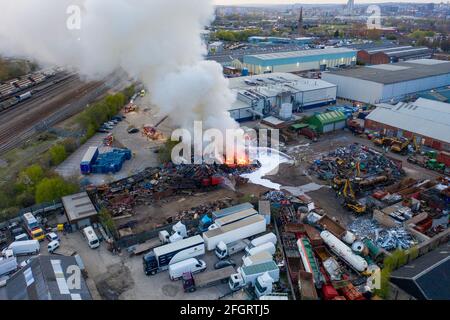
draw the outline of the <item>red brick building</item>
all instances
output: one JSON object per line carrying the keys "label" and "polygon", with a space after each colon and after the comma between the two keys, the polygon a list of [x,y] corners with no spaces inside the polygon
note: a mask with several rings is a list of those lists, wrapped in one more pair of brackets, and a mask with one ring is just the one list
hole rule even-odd
{"label": "red brick building", "polygon": [[410,139],[416,138],[417,144],[429,147],[441,151],[450,151],[450,104],[419,98],[416,102],[410,103],[400,103],[394,106],[387,104],[379,104],[376,109],[367,116],[365,120],[365,129],[380,132],[388,136],[403,137]]}

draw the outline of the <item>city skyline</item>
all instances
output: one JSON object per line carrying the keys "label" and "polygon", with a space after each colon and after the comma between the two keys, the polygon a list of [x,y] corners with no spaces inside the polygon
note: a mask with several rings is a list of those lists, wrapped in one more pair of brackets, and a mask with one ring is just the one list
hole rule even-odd
{"label": "city skyline", "polygon": [[[345,5],[349,0],[214,0],[215,5],[260,5],[293,4],[340,4]],[[389,0],[363,0],[359,1],[355,1],[355,5],[362,4],[385,3],[424,3],[422,4],[431,3],[439,3],[443,2],[445,3],[448,1],[432,0],[399,0],[395,1]]]}

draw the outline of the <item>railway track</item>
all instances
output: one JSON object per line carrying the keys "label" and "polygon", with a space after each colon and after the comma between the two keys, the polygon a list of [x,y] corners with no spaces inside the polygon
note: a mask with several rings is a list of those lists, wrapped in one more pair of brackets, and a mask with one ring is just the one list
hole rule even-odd
{"label": "railway track", "polygon": [[28,104],[45,95],[57,90],[62,87],[66,86],[69,83],[71,83],[79,79],[76,74],[71,74],[64,77],[57,79],[55,79],[50,82],[41,85],[29,91],[33,93],[32,97],[22,102],[20,102],[5,109],[0,109],[0,116],[9,112],[13,112],[18,109],[22,108],[23,106]]}
{"label": "railway track", "polygon": [[[44,109],[29,116],[29,126],[24,129],[23,122],[18,119],[11,124],[3,128],[0,127],[0,155],[20,145],[38,133],[45,131],[55,124],[68,118],[82,111],[86,105],[100,96],[107,92],[109,88],[115,86],[120,82],[120,78],[112,79],[110,78],[107,84],[99,82],[93,82],[85,84],[58,99],[58,95],[62,93],[53,94],[53,97],[45,97],[49,100],[55,99],[55,101],[51,102],[49,107]],[[2,113],[0,115],[0,123],[5,123]],[[22,106],[22,110],[27,108]],[[10,113],[7,118],[11,118]],[[67,86],[67,81],[64,86]],[[14,112],[20,112],[20,110]]]}

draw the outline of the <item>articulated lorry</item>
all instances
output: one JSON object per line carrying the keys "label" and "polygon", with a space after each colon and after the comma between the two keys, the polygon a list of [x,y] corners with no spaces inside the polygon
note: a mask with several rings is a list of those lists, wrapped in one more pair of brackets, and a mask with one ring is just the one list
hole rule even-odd
{"label": "articulated lorry", "polygon": [[203,233],[203,237],[207,250],[210,251],[215,250],[217,246],[220,242],[227,244],[240,240],[248,238],[255,235],[266,231],[266,225],[264,217],[258,214],[239,221],[235,222],[222,227],[217,228]]}
{"label": "articulated lorry", "polygon": [[234,254],[238,253],[242,251],[249,245],[250,241],[246,239],[242,240],[240,240],[232,242],[233,243],[226,244],[222,241],[217,245],[215,251],[215,255],[221,260],[226,258]]}
{"label": "articulated lorry", "polygon": [[247,202],[238,205],[223,209],[215,211],[212,212],[211,217],[205,214],[200,220],[199,223],[199,227],[198,227],[200,232],[206,232],[211,225],[217,220],[233,214],[237,213],[251,209],[254,209],[253,205]]}
{"label": "articulated lorry", "polygon": [[40,249],[39,241],[35,240],[27,240],[23,241],[18,241],[12,242],[6,250],[11,250],[14,256],[26,255],[37,254],[39,253]]}
{"label": "articulated lorry", "polygon": [[229,288],[233,291],[235,291],[245,287],[254,287],[256,295],[259,297],[272,292],[272,284],[279,281],[279,277],[280,271],[278,266],[274,261],[270,261],[264,263],[247,266],[239,267],[236,273],[230,276],[229,283]]}
{"label": "articulated lorry", "polygon": [[183,287],[185,292],[194,292],[198,288],[204,288],[216,285],[220,283],[226,283],[231,275],[235,273],[235,269],[231,266],[229,266],[224,268],[212,271],[202,273],[194,275],[191,272],[183,274]]}
{"label": "articulated lorry", "polygon": [[192,237],[184,239],[155,248],[147,254],[143,256],[143,263],[144,273],[147,275],[154,275],[158,272],[163,271],[168,269],[169,265],[175,263],[192,258],[194,258],[205,254],[205,240],[199,235],[197,235]]}

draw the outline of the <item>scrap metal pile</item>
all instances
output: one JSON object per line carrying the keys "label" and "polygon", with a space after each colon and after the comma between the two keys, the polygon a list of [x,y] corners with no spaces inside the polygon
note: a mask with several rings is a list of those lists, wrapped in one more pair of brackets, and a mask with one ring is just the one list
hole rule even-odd
{"label": "scrap metal pile", "polygon": [[358,170],[361,172],[360,176],[363,177],[375,176],[379,175],[386,174],[393,178],[398,178],[403,175],[400,163],[372,149],[362,145],[357,144],[353,144],[347,147],[340,147],[320,159],[315,160],[310,169],[317,174],[320,179],[326,180],[330,180],[336,177],[343,176],[349,177],[349,173],[354,173]]}
{"label": "scrap metal pile", "polygon": [[367,238],[373,241],[376,246],[384,249],[390,251],[397,249],[408,249],[418,243],[404,227],[400,226],[392,228],[385,228],[379,225],[376,221],[371,219],[359,218],[354,221],[349,225],[349,229],[356,235],[361,238]]}
{"label": "scrap metal pile", "polygon": [[148,168],[136,175],[115,182],[90,189],[93,198],[99,207],[105,207],[111,212],[113,216],[132,215],[134,207],[138,205],[149,205],[157,201],[173,195],[184,193],[204,191],[214,187],[245,184],[249,180],[240,176],[242,174],[251,172],[255,170],[260,166],[258,162],[253,164],[232,167],[225,165],[220,165],[216,164],[212,165],[193,165],[187,164],[179,165],[169,164],[163,167],[152,168]]}

